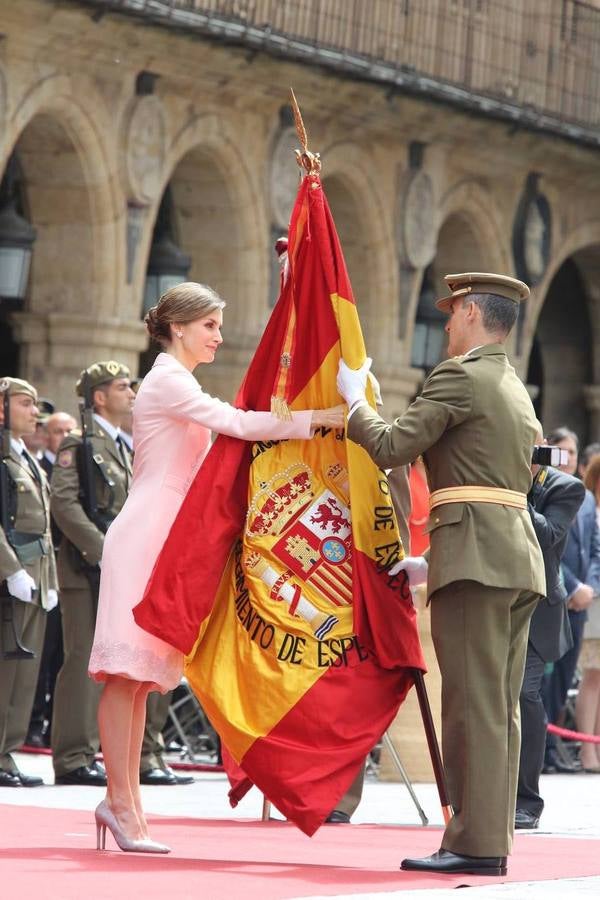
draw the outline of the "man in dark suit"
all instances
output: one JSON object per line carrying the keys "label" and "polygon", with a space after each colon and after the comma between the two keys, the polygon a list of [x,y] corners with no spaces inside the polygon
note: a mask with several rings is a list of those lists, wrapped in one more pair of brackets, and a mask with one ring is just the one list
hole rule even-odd
{"label": "man in dark suit", "polygon": [[[543,698],[548,720],[552,723],[559,723],[574,676],[580,651],[587,614],[587,608],[591,605],[594,595],[600,593],[600,530],[597,523],[595,498],[590,491],[586,491],[584,500],[571,527],[561,563],[568,600],[568,613],[574,645],[555,664],[551,675],[544,679]],[[548,436],[548,442],[567,450],[570,460],[561,470],[574,476],[577,466],[577,436],[566,428],[558,428]],[[578,771],[574,766],[559,755],[555,735],[547,734],[544,773]]]}
{"label": "man in dark suit", "polygon": [[546,716],[541,695],[541,687],[546,663],[560,659],[571,648],[572,640],[566,605],[567,593],[560,571],[560,563],[567,540],[570,527],[585,497],[585,488],[579,480],[554,468],[533,465],[534,482],[528,496],[529,510],[537,538],[543,553],[547,586],[546,596],[539,601],[531,620],[523,683],[520,695],[521,727],[521,744],[515,820],[515,829],[536,828],[545,803],[539,793],[539,780],[544,760],[546,733]]}
{"label": "man in dark suit", "polygon": [[[54,686],[63,661],[62,624],[60,605],[47,614],[46,630],[37,686],[27,735],[25,744],[38,748],[50,746]],[[45,448],[39,462],[49,481],[58,449],[63,440],[77,425],[75,419],[66,412],[54,412],[42,419],[42,426],[45,436]],[[51,521],[52,541],[57,554],[61,536],[60,530],[52,517]]]}

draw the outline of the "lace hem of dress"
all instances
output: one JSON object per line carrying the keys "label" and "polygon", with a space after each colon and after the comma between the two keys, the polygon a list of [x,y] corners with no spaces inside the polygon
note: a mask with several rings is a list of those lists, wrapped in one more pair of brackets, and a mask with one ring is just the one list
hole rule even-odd
{"label": "lace hem of dress", "polygon": [[173,648],[165,658],[146,648],[137,648],[125,643],[103,643],[94,643],[88,669],[92,676],[102,673],[111,674],[123,674],[136,680],[156,683],[171,689],[177,685],[181,679],[183,672],[183,654]]}

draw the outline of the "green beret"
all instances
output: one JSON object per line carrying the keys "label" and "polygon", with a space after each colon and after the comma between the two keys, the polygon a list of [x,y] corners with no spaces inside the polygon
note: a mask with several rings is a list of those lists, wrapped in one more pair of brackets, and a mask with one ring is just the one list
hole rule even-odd
{"label": "green beret", "polygon": [[126,366],[113,360],[96,362],[82,371],[76,385],[76,391],[79,396],[84,396],[84,377],[87,373],[89,386],[91,390],[120,378],[130,378],[130,371]]}
{"label": "green beret", "polygon": [[24,380],[13,377],[5,377],[0,379],[0,393],[3,393],[7,391],[9,396],[13,396],[21,394],[25,394],[31,397],[37,404],[38,397],[36,389],[31,384]]}

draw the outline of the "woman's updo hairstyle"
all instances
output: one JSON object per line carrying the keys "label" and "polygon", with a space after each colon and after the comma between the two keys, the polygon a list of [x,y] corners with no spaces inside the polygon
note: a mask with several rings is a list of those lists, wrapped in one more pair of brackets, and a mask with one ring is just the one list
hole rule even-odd
{"label": "woman's updo hairstyle", "polygon": [[160,298],[157,304],[149,309],[144,318],[145,323],[151,339],[163,347],[169,345],[172,339],[170,326],[177,324],[186,324],[197,319],[203,318],[218,310],[222,310],[226,304],[213,289],[203,284],[192,282],[184,282],[167,290]]}

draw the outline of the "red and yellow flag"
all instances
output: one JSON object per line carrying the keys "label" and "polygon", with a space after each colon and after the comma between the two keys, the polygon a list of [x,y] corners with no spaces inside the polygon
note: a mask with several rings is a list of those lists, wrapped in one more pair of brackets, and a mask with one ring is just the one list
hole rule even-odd
{"label": "red and yellow flag", "polygon": [[[156,566],[144,600],[135,610],[137,623],[187,653],[186,675],[224,744],[245,775],[232,790],[234,801],[254,782],[285,816],[310,835],[317,829],[354,780],[367,754],[391,723],[413,680],[413,668],[425,669],[411,596],[404,576],[392,578],[386,572],[403,554],[386,477],[361,447],[346,441],[343,433],[321,428],[312,440],[248,443],[219,436],[189,491]],[[289,267],[278,302],[235,403],[244,408],[269,409],[272,392],[292,409],[322,408],[337,405],[336,373],[341,353],[352,368],[364,362],[365,348],[345,264],[332,218],[318,175],[304,177],[291,218],[288,249]]]}

